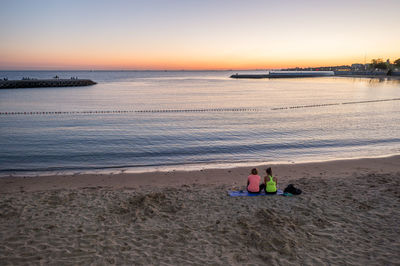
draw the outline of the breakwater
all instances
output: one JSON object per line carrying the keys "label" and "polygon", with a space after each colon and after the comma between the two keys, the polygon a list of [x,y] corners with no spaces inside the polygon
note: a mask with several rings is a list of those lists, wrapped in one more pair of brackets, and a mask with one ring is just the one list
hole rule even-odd
{"label": "breakwater", "polygon": [[236,74],[230,76],[231,78],[242,79],[254,79],[273,78],[298,78],[313,77],[317,77],[332,76],[335,74],[331,71],[275,71],[271,71],[267,74],[240,74],[236,73]]}
{"label": "breakwater", "polygon": [[96,84],[97,83],[89,79],[29,79],[25,80],[0,80],[0,89],[21,88],[28,88],[49,87],[66,87],[83,86],[87,86]]}
{"label": "breakwater", "polygon": [[268,74],[234,74],[230,76],[231,78],[242,79],[257,79],[270,78],[270,75]]}

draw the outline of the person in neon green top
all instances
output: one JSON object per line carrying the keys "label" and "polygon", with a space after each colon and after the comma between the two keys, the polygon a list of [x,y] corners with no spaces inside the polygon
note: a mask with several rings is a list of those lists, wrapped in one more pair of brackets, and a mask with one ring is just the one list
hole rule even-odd
{"label": "person in neon green top", "polygon": [[273,177],[272,173],[272,169],[270,167],[266,169],[267,176],[264,177],[265,189],[265,193],[268,194],[276,194],[277,192],[277,184],[278,182],[276,177]]}

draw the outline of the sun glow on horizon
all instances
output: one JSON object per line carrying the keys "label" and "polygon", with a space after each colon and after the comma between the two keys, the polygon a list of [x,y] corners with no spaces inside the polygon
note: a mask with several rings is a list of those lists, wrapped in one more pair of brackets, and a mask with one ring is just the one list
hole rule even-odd
{"label": "sun glow on horizon", "polygon": [[344,4],[310,0],[293,2],[285,0],[278,3],[271,1],[253,1],[247,5],[241,5],[235,1],[204,1],[200,4],[194,1],[151,1],[147,3],[131,2],[119,0],[112,3],[105,1],[43,1],[39,4],[28,1],[16,1],[6,0],[0,11],[0,34],[2,38],[0,45],[0,68],[5,70],[32,69],[42,70],[47,69],[96,69],[175,70],[274,69],[291,67],[326,66],[369,62],[373,57],[394,60],[400,57],[400,40],[399,19],[396,12],[400,7],[400,2],[392,0],[383,5],[378,1],[347,1],[342,0]]}

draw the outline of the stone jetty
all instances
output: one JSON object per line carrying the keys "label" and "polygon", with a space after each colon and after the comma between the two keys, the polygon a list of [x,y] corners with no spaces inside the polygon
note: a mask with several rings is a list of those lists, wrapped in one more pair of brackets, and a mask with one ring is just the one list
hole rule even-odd
{"label": "stone jetty", "polygon": [[25,79],[21,80],[0,80],[0,89],[21,88],[29,88],[50,87],[66,87],[83,86],[87,86],[97,84],[97,83],[89,79]]}
{"label": "stone jetty", "polygon": [[332,76],[335,74],[331,71],[302,71],[298,72],[294,71],[273,71],[275,72],[270,72],[267,74],[240,74],[236,73],[236,74],[230,76],[231,78],[242,79],[254,79],[273,78],[298,78],[313,77],[317,77]]}
{"label": "stone jetty", "polygon": [[231,78],[242,79],[255,79],[270,78],[270,75],[268,74],[234,74],[230,76]]}

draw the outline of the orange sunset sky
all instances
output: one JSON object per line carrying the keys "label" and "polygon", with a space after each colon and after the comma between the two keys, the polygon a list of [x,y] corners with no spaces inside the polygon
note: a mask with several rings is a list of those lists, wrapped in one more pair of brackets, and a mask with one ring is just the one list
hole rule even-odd
{"label": "orange sunset sky", "polygon": [[255,69],[337,65],[369,62],[372,58],[395,59],[400,58],[400,0],[376,1],[369,0],[359,1],[286,1],[167,1],[91,1],[87,0],[77,1],[46,0],[40,1],[2,0],[0,11],[0,70],[45,69],[155,69],[185,69],[190,70],[213,69]]}

